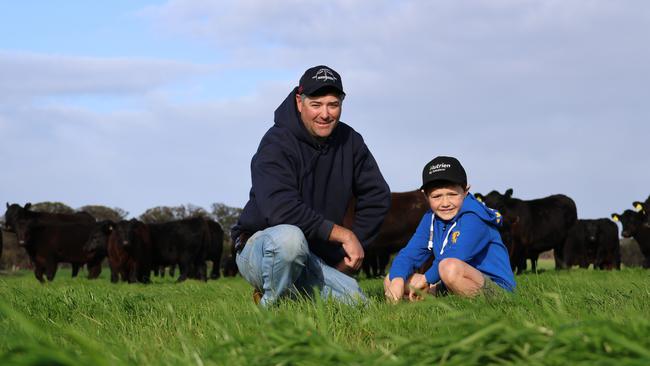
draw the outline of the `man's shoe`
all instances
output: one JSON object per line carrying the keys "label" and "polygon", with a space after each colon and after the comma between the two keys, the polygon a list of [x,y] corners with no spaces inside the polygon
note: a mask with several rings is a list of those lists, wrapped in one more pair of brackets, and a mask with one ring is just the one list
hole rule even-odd
{"label": "man's shoe", "polygon": [[257,305],[259,304],[261,300],[263,295],[261,291],[256,288],[255,288],[252,295],[254,303]]}

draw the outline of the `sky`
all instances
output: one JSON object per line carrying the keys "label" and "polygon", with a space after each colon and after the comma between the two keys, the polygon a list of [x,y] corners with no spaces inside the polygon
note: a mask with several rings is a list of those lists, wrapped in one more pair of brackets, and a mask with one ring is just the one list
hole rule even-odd
{"label": "sky", "polygon": [[307,68],[324,63],[340,73],[347,94],[341,119],[362,134],[393,192],[410,191],[420,186],[422,167],[436,155],[455,155],[465,167],[474,193],[513,188],[515,198],[534,199],[562,192],[575,200],[580,218],[598,218],[632,208],[631,202],[646,199],[650,193],[650,2],[643,0],[385,0],[189,1],[18,1],[0,0],[0,203],[58,201],[75,208],[93,204],[123,208],[134,218],[153,206],[191,204],[207,208],[215,202],[243,208],[250,190],[250,161],[263,134],[273,125],[273,113]]}

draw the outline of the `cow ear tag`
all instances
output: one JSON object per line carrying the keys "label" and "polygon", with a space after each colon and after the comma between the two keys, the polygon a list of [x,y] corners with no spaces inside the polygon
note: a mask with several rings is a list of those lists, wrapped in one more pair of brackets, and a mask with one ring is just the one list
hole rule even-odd
{"label": "cow ear tag", "polygon": [[475,195],[476,200],[482,203],[483,203],[483,201],[480,197],[476,197]]}
{"label": "cow ear tag", "polygon": [[643,206],[639,203],[638,203],[634,206],[635,208],[638,212],[643,210]]}
{"label": "cow ear tag", "polygon": [[618,216],[616,215],[612,215],[612,220],[616,222],[620,221],[619,220]]}

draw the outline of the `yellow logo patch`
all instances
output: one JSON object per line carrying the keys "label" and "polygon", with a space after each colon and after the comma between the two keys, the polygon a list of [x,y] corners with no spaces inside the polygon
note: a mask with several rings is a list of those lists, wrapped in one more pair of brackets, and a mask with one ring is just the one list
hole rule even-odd
{"label": "yellow logo patch", "polygon": [[453,232],[451,237],[452,243],[456,243],[459,236],[460,236],[460,232],[458,231],[454,232]]}

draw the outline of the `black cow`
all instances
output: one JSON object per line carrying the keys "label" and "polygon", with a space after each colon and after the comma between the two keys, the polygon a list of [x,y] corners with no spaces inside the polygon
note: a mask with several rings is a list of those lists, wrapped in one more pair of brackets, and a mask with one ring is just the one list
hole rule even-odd
{"label": "black cow", "polygon": [[[362,268],[367,278],[382,277],[386,275],[386,268],[392,254],[396,253],[406,245],[416,229],[424,213],[430,207],[423,193],[419,190],[404,192],[391,192],[391,205],[376,237],[365,250]],[[349,203],[343,221],[341,225],[349,229],[353,229],[356,199],[352,198]]]}
{"label": "black cow", "polygon": [[606,269],[620,268],[621,261],[620,248],[617,225],[609,219],[597,219],[593,220],[579,219],[569,231],[568,235],[564,248],[564,259],[567,266],[579,265],[582,268],[588,268],[591,263],[595,268]]}
{"label": "black cow", "polygon": [[[5,227],[8,232],[18,233],[17,223],[20,222],[45,223],[43,224],[52,223],[56,224],[65,223],[78,223],[92,225],[95,223],[95,219],[89,214],[85,212],[73,213],[74,214],[52,213],[31,211],[31,203],[26,203],[24,207],[23,207],[18,204],[12,204],[6,203],[7,209],[5,213]],[[77,263],[72,263],[72,277],[76,277],[80,268]]]}
{"label": "black cow", "polygon": [[0,258],[2,257],[3,247],[3,233],[1,228],[0,230]]}
{"label": "black cow", "polygon": [[105,220],[96,223],[92,230],[86,243],[83,248],[83,249],[87,254],[89,256],[105,258],[107,255],[108,241],[109,237],[112,232],[115,223],[109,220]]}
{"label": "black cow", "polygon": [[177,280],[179,282],[186,280],[189,277],[203,280],[207,280],[205,263],[207,251],[211,241],[210,231],[207,221],[202,218],[192,218],[162,223],[148,224],[154,252],[153,261],[155,268],[162,266],[178,265],[180,274]]}
{"label": "black cow", "polygon": [[81,212],[70,214],[41,212],[31,211],[31,203],[26,203],[24,207],[17,204],[12,204],[6,203],[7,209],[5,213],[5,230],[16,233],[16,223],[19,221],[35,220],[43,222],[48,222],[63,223],[67,222],[74,223],[82,223],[91,224],[95,223],[95,219],[89,214],[85,212]]}
{"label": "black cow", "polygon": [[209,242],[206,251],[206,259],[212,261],[212,269],[210,275],[210,279],[218,279],[221,274],[221,260],[223,249],[224,232],[220,224],[215,221],[210,219],[205,219],[208,225],[209,235]]}
{"label": "black cow", "polygon": [[511,267],[517,274],[521,274],[526,267],[526,259],[531,259],[532,270],[536,271],[537,260],[540,253],[552,249],[554,250],[555,264],[556,269],[565,268],[563,257],[563,247],[569,230],[575,223],[577,219],[577,210],[574,201],[570,198],[561,194],[552,195],[544,198],[529,200],[523,200],[512,197],[513,189],[508,189],[503,195],[495,190],[484,196],[480,194],[475,194],[480,200],[484,201],[487,206],[497,210],[503,215],[502,239],[508,248],[510,256]]}
{"label": "black cow", "polygon": [[89,238],[95,226],[82,223],[59,222],[32,220],[22,220],[15,223],[16,232],[19,245],[25,248],[34,266],[35,276],[40,282],[44,282],[43,277],[44,272],[49,281],[53,280],[58,267],[58,263],[72,263],[74,276],[74,269],[87,263],[89,273],[88,278],[93,279],[98,277],[101,271],[101,259],[94,255],[90,255],[83,249]]}
{"label": "black cow", "polygon": [[130,283],[138,282],[145,283],[150,283],[150,275],[153,268],[153,248],[149,230],[147,225],[135,219],[123,220],[112,226],[111,234],[108,239],[108,249],[109,265],[111,269],[111,282],[115,283],[118,282],[119,278]]}
{"label": "black cow", "polygon": [[385,217],[379,232],[373,243],[367,248],[363,264],[363,269],[367,277],[382,277],[386,275],[386,268],[391,255],[396,253],[406,245],[415,231],[424,214],[429,207],[427,200],[423,193],[419,190],[404,192],[395,192],[391,193],[391,205],[389,210]]}
{"label": "black cow", "polygon": [[611,216],[614,221],[621,222],[622,226],[622,230],[621,235],[626,238],[634,237],[637,242],[644,257],[643,268],[650,268],[650,227],[645,226],[645,214],[642,212],[636,212],[632,210],[626,210],[621,214],[613,213]]}

